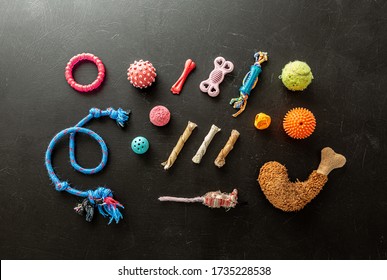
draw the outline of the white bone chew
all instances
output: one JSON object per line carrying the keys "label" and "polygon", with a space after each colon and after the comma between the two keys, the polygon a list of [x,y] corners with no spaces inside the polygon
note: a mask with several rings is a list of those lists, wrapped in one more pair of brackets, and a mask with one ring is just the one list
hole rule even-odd
{"label": "white bone chew", "polygon": [[216,126],[217,125],[212,125],[210,130],[204,139],[201,145],[196,153],[192,159],[193,162],[197,164],[199,164],[200,163],[203,156],[204,156],[209,145],[213,139],[216,133],[218,133],[221,129]]}

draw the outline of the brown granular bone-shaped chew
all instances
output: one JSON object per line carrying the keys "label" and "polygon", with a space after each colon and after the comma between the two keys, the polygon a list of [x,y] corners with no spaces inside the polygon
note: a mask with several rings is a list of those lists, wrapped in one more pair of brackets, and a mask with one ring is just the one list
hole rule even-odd
{"label": "brown granular bone-shaped chew", "polygon": [[302,182],[298,181],[294,182],[289,181],[287,169],[283,165],[277,162],[273,161],[265,163],[261,168],[258,178],[258,181],[264,194],[273,206],[287,212],[298,211],[304,208],[306,204],[307,204],[319,194],[325,184],[328,180],[328,174],[334,169],[343,167],[346,162],[346,158],[342,155],[335,153],[333,149],[327,147],[321,150],[321,161],[319,167],[310,174],[308,179]]}

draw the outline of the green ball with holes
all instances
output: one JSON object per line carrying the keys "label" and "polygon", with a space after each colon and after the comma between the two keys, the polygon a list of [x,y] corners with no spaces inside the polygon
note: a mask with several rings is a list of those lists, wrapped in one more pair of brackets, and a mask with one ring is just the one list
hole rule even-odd
{"label": "green ball with holes", "polygon": [[139,136],[132,140],[131,147],[134,153],[135,152],[137,154],[143,154],[147,152],[149,148],[149,144],[148,140],[145,137]]}
{"label": "green ball with holes", "polygon": [[307,88],[313,79],[313,75],[311,69],[307,63],[300,61],[296,60],[288,63],[282,70],[282,74],[279,77],[282,81],[286,88],[292,91],[302,91]]}

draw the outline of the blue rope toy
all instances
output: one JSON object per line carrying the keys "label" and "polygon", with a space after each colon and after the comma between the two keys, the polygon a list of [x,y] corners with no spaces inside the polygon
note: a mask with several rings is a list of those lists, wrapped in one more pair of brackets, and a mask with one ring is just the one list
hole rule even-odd
{"label": "blue rope toy", "polygon": [[[117,224],[123,217],[118,207],[124,208],[122,204],[113,199],[113,195],[110,189],[103,187],[99,187],[95,190],[80,191],[70,186],[70,184],[66,181],[60,181],[55,172],[52,166],[51,160],[52,152],[55,146],[64,136],[69,135],[69,155],[71,164],[75,170],[85,174],[94,174],[102,170],[106,164],[108,156],[108,149],[103,139],[98,134],[91,130],[81,127],[94,118],[97,118],[107,116],[116,121],[119,126],[123,127],[126,121],[128,120],[130,111],[126,112],[120,108],[117,111],[112,108],[108,108],[105,110],[101,110],[97,108],[90,109],[89,114],[73,127],[65,129],[56,134],[49,144],[45,156],[45,163],[49,176],[57,191],[66,191],[70,194],[85,198],[82,203],[79,203],[74,209],[78,214],[86,216],[86,221],[90,222],[92,220],[94,213],[94,208],[97,207],[101,215],[105,217],[110,217],[109,224],[114,220]],[[99,165],[95,168],[87,169],[80,166],[77,162],[75,156],[75,133],[83,133],[88,135],[97,141],[101,148],[102,152],[102,159]]]}
{"label": "blue rope toy", "polygon": [[254,54],[255,62],[250,68],[250,70],[245,76],[242,82],[242,85],[239,90],[240,92],[240,96],[236,98],[232,98],[229,105],[233,105],[233,108],[240,110],[231,116],[236,117],[242,113],[245,109],[247,104],[247,100],[249,96],[251,91],[256,85],[258,81],[258,76],[262,71],[261,67],[261,63],[262,63],[268,60],[268,56],[267,52],[262,52],[260,51]]}

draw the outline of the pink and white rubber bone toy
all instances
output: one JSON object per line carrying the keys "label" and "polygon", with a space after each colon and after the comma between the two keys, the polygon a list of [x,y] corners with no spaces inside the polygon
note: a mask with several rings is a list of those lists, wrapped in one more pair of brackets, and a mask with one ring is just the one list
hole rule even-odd
{"label": "pink and white rubber bone toy", "polygon": [[217,57],[214,61],[214,65],[215,67],[210,74],[208,79],[201,82],[200,85],[200,90],[203,92],[207,92],[209,96],[214,97],[218,96],[220,92],[219,85],[223,80],[225,75],[226,74],[232,72],[234,67],[233,63],[229,61],[227,61],[222,57]]}

